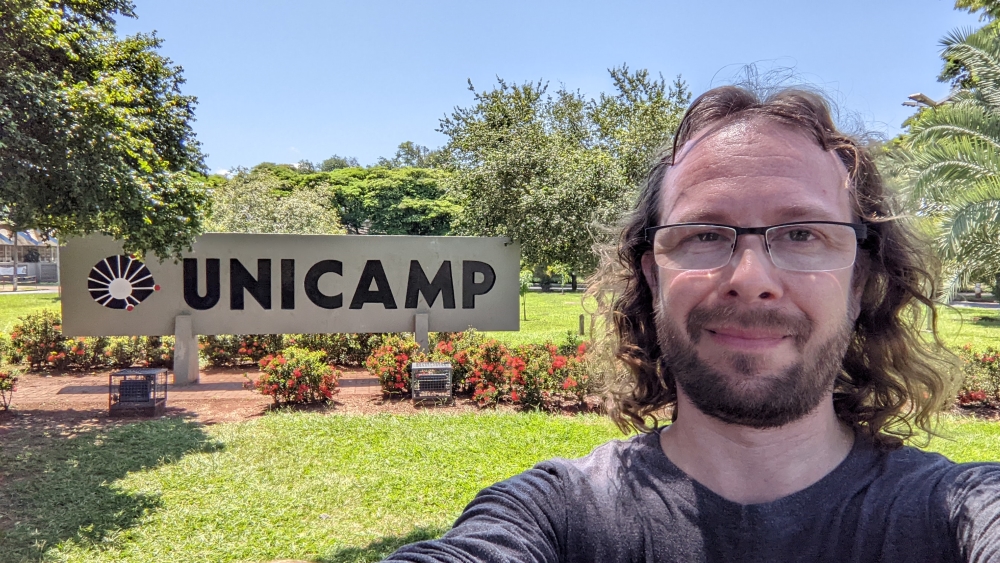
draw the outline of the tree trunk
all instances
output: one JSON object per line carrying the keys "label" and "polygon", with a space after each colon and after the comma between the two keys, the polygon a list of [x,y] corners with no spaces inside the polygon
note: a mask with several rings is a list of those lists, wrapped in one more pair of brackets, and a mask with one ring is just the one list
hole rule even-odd
{"label": "tree trunk", "polygon": [[570,273],[571,279],[571,291],[576,292],[578,289],[577,275],[574,273]]}

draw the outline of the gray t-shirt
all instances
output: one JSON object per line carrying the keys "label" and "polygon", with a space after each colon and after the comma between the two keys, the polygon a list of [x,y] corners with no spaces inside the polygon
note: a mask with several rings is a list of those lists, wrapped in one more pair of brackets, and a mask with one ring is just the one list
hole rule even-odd
{"label": "gray t-shirt", "polygon": [[1000,562],[1000,463],[956,464],[939,455],[908,447],[884,453],[859,436],[847,458],[829,474],[806,489],[769,503],[743,505],[724,499],[688,477],[663,454],[657,432],[602,445],[580,460],[553,459],[481,491],[442,539],[413,544],[400,549],[386,561],[433,562],[756,562],[790,561],[869,562]]}

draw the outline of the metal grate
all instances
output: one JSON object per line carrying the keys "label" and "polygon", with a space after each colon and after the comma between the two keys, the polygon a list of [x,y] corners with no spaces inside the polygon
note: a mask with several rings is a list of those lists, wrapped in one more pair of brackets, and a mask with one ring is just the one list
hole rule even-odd
{"label": "metal grate", "polygon": [[135,379],[131,380],[124,380],[119,383],[119,402],[124,403],[149,403],[151,394],[151,382],[147,379]]}
{"label": "metal grate", "polygon": [[450,399],[452,395],[452,367],[451,363],[427,362],[414,362],[411,367],[411,386],[414,401],[425,399]]}
{"label": "metal grate", "polygon": [[109,376],[109,412],[111,416],[136,414],[152,416],[164,412],[167,396],[167,370],[160,368],[130,368],[112,372]]}

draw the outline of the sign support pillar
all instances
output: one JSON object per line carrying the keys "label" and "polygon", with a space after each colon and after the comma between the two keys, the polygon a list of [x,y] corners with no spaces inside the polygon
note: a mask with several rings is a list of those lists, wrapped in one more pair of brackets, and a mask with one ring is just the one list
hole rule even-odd
{"label": "sign support pillar", "polygon": [[420,345],[421,349],[426,352],[429,350],[429,333],[428,335],[429,315],[426,313],[417,313],[415,316],[415,328],[414,330],[416,342]]}
{"label": "sign support pillar", "polygon": [[174,379],[174,385],[181,385],[199,382],[199,360],[197,335],[193,333],[192,319],[190,315],[177,315],[175,319]]}

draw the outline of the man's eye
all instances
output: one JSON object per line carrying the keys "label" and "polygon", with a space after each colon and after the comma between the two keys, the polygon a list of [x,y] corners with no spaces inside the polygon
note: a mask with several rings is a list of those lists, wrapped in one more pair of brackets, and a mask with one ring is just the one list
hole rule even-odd
{"label": "man's eye", "polygon": [[698,241],[703,242],[714,242],[719,240],[719,233],[715,232],[705,232],[696,234]]}
{"label": "man's eye", "polygon": [[788,236],[789,240],[797,242],[807,242],[815,238],[812,232],[808,230],[793,230],[788,232]]}

